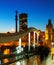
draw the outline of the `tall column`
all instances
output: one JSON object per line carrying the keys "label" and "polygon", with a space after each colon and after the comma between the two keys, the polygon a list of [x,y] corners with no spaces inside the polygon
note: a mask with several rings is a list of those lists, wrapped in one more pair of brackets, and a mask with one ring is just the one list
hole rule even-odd
{"label": "tall column", "polygon": [[15,15],[16,25],[16,31],[15,31],[17,34],[17,22],[18,18],[17,14],[18,12],[16,10],[16,17]]}
{"label": "tall column", "polygon": [[39,41],[39,34],[37,32],[37,44]]}
{"label": "tall column", "polygon": [[35,48],[35,30],[34,32],[34,50]]}
{"label": "tall column", "polygon": [[28,34],[28,51],[30,51],[30,31]]}
{"label": "tall column", "polygon": [[19,38],[19,49],[21,53],[21,38]]}

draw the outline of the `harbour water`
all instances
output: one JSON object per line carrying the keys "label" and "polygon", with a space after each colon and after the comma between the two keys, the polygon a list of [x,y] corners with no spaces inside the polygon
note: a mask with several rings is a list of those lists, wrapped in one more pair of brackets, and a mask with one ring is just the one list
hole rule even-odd
{"label": "harbour water", "polygon": [[19,61],[12,64],[10,65],[37,65],[36,60],[36,56],[33,56],[28,59],[24,59]]}

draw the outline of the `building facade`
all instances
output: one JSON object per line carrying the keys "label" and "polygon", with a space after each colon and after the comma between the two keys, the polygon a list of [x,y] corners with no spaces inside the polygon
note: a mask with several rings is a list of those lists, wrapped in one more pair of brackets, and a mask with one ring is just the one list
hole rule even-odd
{"label": "building facade", "polygon": [[50,19],[49,18],[48,23],[46,26],[45,36],[45,40],[47,44],[52,44],[50,43],[54,42],[54,29]]}
{"label": "building facade", "polygon": [[19,21],[20,19],[19,26],[19,31],[22,32],[20,31],[25,31],[28,27],[27,16],[27,14],[23,13],[19,15]]}

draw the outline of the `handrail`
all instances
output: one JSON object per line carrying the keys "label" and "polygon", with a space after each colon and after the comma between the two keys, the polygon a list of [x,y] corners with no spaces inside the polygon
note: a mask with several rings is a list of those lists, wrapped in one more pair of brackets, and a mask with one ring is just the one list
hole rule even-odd
{"label": "handrail", "polygon": [[[4,63],[3,64],[0,64],[0,65],[8,65],[16,62],[22,60],[22,59],[28,59],[29,57],[36,55],[35,51],[32,52],[27,52],[28,53],[10,54],[10,55],[3,55],[6,56],[6,59],[8,57],[8,58],[13,57],[13,55],[18,56],[18,55],[22,57],[19,58],[13,61],[10,62]],[[22,54],[23,56],[21,56]],[[21,55],[20,54],[21,54]],[[5,57],[4,57],[5,58]],[[1,58],[0,59],[1,59]]]}
{"label": "handrail", "polygon": [[15,41],[22,37],[23,36],[27,35],[29,32],[36,31],[37,33],[37,29],[33,27],[32,27],[30,28],[29,28],[26,30],[22,32],[13,33],[5,34],[0,33],[0,43],[11,42],[11,41]]}

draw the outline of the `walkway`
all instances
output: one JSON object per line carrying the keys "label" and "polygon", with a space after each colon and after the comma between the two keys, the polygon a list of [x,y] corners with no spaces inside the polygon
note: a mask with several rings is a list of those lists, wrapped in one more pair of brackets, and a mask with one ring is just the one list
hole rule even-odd
{"label": "walkway", "polygon": [[52,55],[49,55],[46,61],[45,59],[41,65],[54,65],[54,56],[52,60]]}

